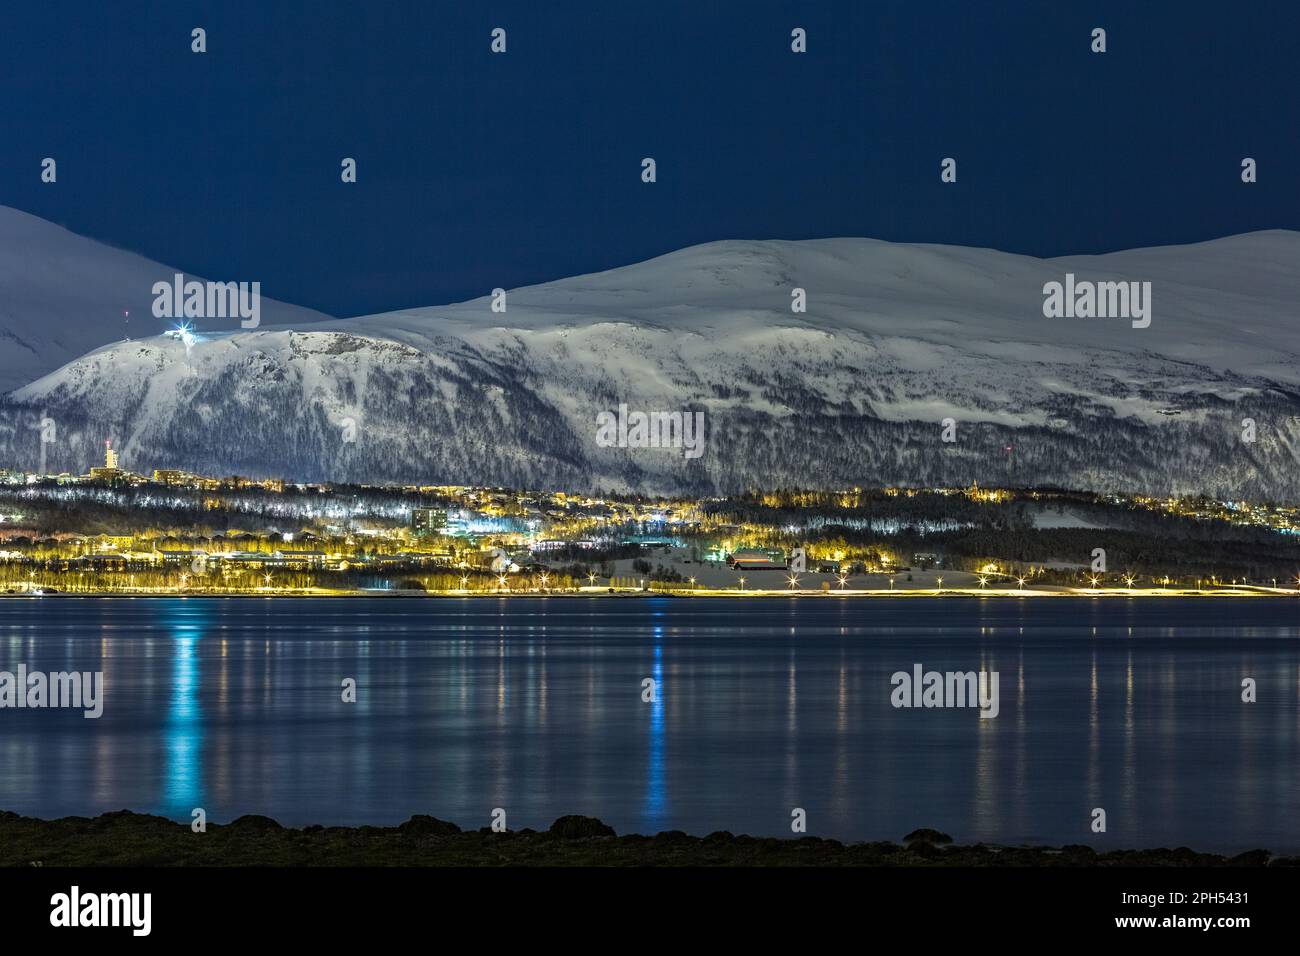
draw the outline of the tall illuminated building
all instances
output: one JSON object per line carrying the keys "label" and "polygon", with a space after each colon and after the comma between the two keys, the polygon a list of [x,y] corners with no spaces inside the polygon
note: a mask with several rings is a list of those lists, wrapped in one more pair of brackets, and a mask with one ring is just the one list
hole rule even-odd
{"label": "tall illuminated building", "polygon": [[117,452],[111,447],[111,440],[105,440],[105,465],[101,467],[91,467],[89,474],[89,478],[111,481],[126,477],[120,468]]}

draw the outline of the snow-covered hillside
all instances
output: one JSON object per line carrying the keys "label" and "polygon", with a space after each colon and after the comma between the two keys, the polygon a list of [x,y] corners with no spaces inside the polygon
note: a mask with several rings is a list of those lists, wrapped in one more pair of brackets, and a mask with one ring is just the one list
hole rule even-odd
{"label": "snow-covered hillside", "polygon": [[[13,393],[0,452],[30,464],[37,449],[28,423],[43,411],[64,425],[65,439],[49,461],[81,472],[111,436],[127,468],[169,467],[317,479],[700,491],[802,485],[1007,483],[1300,499],[1300,335],[1294,326],[1300,294],[1300,233],[1270,231],[1184,246],[1045,260],[985,250],[852,239],[712,242],[621,269],[510,291],[504,313],[492,311],[490,297],[449,306],[218,336],[193,346],[159,339],[106,346]],[[673,449],[603,447],[597,440],[596,416],[621,404],[643,411],[700,410],[706,414],[707,444],[699,459]],[[1044,318],[1043,285],[1069,273],[1081,280],[1151,282],[1151,327],[1135,329],[1127,318]],[[791,312],[793,289],[806,289],[807,313]],[[942,441],[944,418],[956,420],[955,442]],[[1255,420],[1255,442],[1243,440],[1243,418]]]}
{"label": "snow-covered hillside", "polygon": [[[133,339],[159,335],[170,323],[152,316],[154,282],[171,282],[179,270],[71,233],[52,222],[0,205],[0,393],[28,383],[85,353],[88,349],[123,339],[128,332]],[[319,313],[263,298],[261,323],[308,323],[327,318]],[[237,319],[199,320],[199,326],[215,330],[240,328]],[[213,280],[226,281],[236,277],[214,276]],[[261,280],[259,276],[248,276],[245,281]]]}

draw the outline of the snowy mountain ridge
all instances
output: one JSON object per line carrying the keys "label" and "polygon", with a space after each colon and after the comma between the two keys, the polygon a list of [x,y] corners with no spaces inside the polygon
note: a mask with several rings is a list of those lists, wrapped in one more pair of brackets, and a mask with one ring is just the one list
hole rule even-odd
{"label": "snowy mountain ridge", "polygon": [[[783,486],[1014,484],[1300,500],[1300,337],[1293,329],[1300,288],[1300,233],[1270,230],[1197,244],[1043,260],[989,250],[851,239],[709,242],[625,268],[509,291],[504,313],[492,311],[492,297],[441,307],[213,334],[191,346],[167,338],[108,344],[11,393],[0,413],[0,454],[29,464],[37,448],[24,420],[47,414],[61,424],[63,438],[49,460],[80,473],[112,437],[125,466],[359,482],[450,483],[705,493]],[[1045,318],[1043,286],[1069,274],[1088,280],[1151,282],[1151,327],[1136,329],[1126,319]],[[688,459],[679,449],[614,447],[597,441],[597,417],[622,405],[648,412],[702,411],[707,431],[704,454]],[[807,312],[791,311],[795,289],[805,290]],[[1242,420],[1255,422],[1252,442]]]}
{"label": "snowy mountain ridge", "polygon": [[[156,336],[173,323],[153,317],[154,283],[172,283],[179,270],[75,234],[53,223],[8,207],[0,206],[0,393],[19,387],[83,355],[88,349],[124,339],[128,335],[135,339]],[[260,318],[264,324],[287,323],[300,325],[329,318],[321,313],[263,298]],[[213,330],[239,328],[239,318],[203,320]]]}

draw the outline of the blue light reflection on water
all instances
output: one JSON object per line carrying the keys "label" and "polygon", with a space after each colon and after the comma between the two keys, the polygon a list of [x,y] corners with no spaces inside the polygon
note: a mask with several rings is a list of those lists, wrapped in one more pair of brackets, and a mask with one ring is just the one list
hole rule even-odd
{"label": "blue light reflection on water", "polygon": [[646,794],[642,818],[644,832],[657,832],[666,828],[667,810],[664,709],[666,689],[663,680],[663,668],[662,627],[656,624],[653,628],[654,638],[652,676],[656,695],[649,703],[650,713],[648,722],[649,734],[646,774]]}
{"label": "blue light reflection on water", "polygon": [[201,601],[178,601],[166,607],[165,620],[170,630],[170,658],[172,666],[172,683],[163,732],[166,760],[160,814],[175,817],[189,817],[194,808],[203,807],[202,780],[203,715],[199,697],[201,679],[199,651],[211,606]]}
{"label": "blue light reflection on water", "polygon": [[[1300,600],[1018,601],[566,599],[138,600],[0,600],[0,668],[104,669],[106,708],[100,721],[65,712],[0,710],[0,808],[47,817],[129,808],[185,820],[201,805],[213,821],[258,812],[291,824],[393,824],[419,812],[481,827],[495,805],[508,808],[511,827],[544,827],[563,813],[592,813],[624,832],[674,828],[788,835],[791,806],[808,809],[809,833],[846,839],[895,839],[916,826],[936,826],[963,840],[1141,845],[1300,850]],[[972,712],[892,710],[889,675],[916,662],[941,670],[991,667],[1002,671],[1002,715],[982,722]],[[1109,807],[1108,834],[1090,834],[1087,809]],[[1261,692],[1255,705],[1240,701],[1241,677],[1255,677]],[[340,679],[358,679],[358,705],[340,702]],[[659,684],[653,704],[637,693],[647,675]]]}

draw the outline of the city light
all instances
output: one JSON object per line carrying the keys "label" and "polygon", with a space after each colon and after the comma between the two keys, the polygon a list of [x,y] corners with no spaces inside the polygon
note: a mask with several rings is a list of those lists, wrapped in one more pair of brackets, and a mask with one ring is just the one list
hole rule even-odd
{"label": "city light", "polygon": [[[766,583],[750,589],[752,562],[783,571],[789,591],[847,589],[854,570],[883,576],[854,587],[855,595],[898,591],[899,572],[945,568],[931,589],[908,582],[903,593],[989,592],[1012,580],[1021,593],[1041,577],[1047,587],[1035,594],[1153,593],[1137,586],[1145,578],[1153,589],[1188,581],[1186,593],[1220,593],[1225,583],[1238,595],[1300,590],[1300,571],[1291,579],[1265,571],[1252,578],[1227,567],[1210,592],[1204,578],[1177,576],[1171,568],[1124,569],[1108,587],[1106,574],[1033,566],[1016,576],[1003,570],[1014,565],[982,556],[892,553],[879,543],[824,548],[823,564],[793,572],[791,548],[762,548],[767,533],[807,540],[825,519],[812,504],[806,522],[790,513],[804,505],[783,493],[765,493],[764,503],[782,509],[780,523],[721,522],[725,499],[655,501],[457,486],[343,489],[273,479],[213,478],[165,468],[155,469],[152,479],[129,471],[113,441],[94,436],[104,450],[87,474],[32,481],[33,476],[0,470],[0,578],[34,592],[38,573],[44,590],[57,594],[60,579],[79,594],[186,590],[189,593],[341,593],[372,589],[377,575],[386,590],[475,593],[509,592],[510,575],[519,574],[520,592],[576,589],[583,578],[592,592],[600,586],[600,566],[570,571],[573,551],[589,549],[616,566],[608,571],[611,589],[719,592],[728,586],[704,566],[732,565],[731,554],[750,550],[732,590],[771,594]],[[82,503],[128,518],[133,508],[159,524],[116,534],[87,535],[63,530],[59,539],[33,538],[30,515],[51,509],[73,517]],[[908,518],[873,525],[885,538],[917,527],[924,532],[961,530],[964,524]],[[1224,511],[1228,518],[1206,517],[1219,514],[1197,498],[1197,517],[1267,524],[1258,508],[1235,503]],[[1165,500],[1105,496],[1109,504],[1167,510]],[[231,535],[194,531],[195,522],[210,520],[251,529]],[[1300,509],[1269,505],[1266,515],[1300,529]],[[997,504],[1018,494],[980,490],[977,502]],[[472,587],[475,572],[493,573],[496,587]],[[867,507],[857,490],[836,507]],[[202,575],[186,574],[196,555],[208,566]],[[612,550],[636,545],[641,556]],[[1035,501],[1043,500],[1043,492],[1024,493]],[[898,490],[900,501],[918,493]]]}

